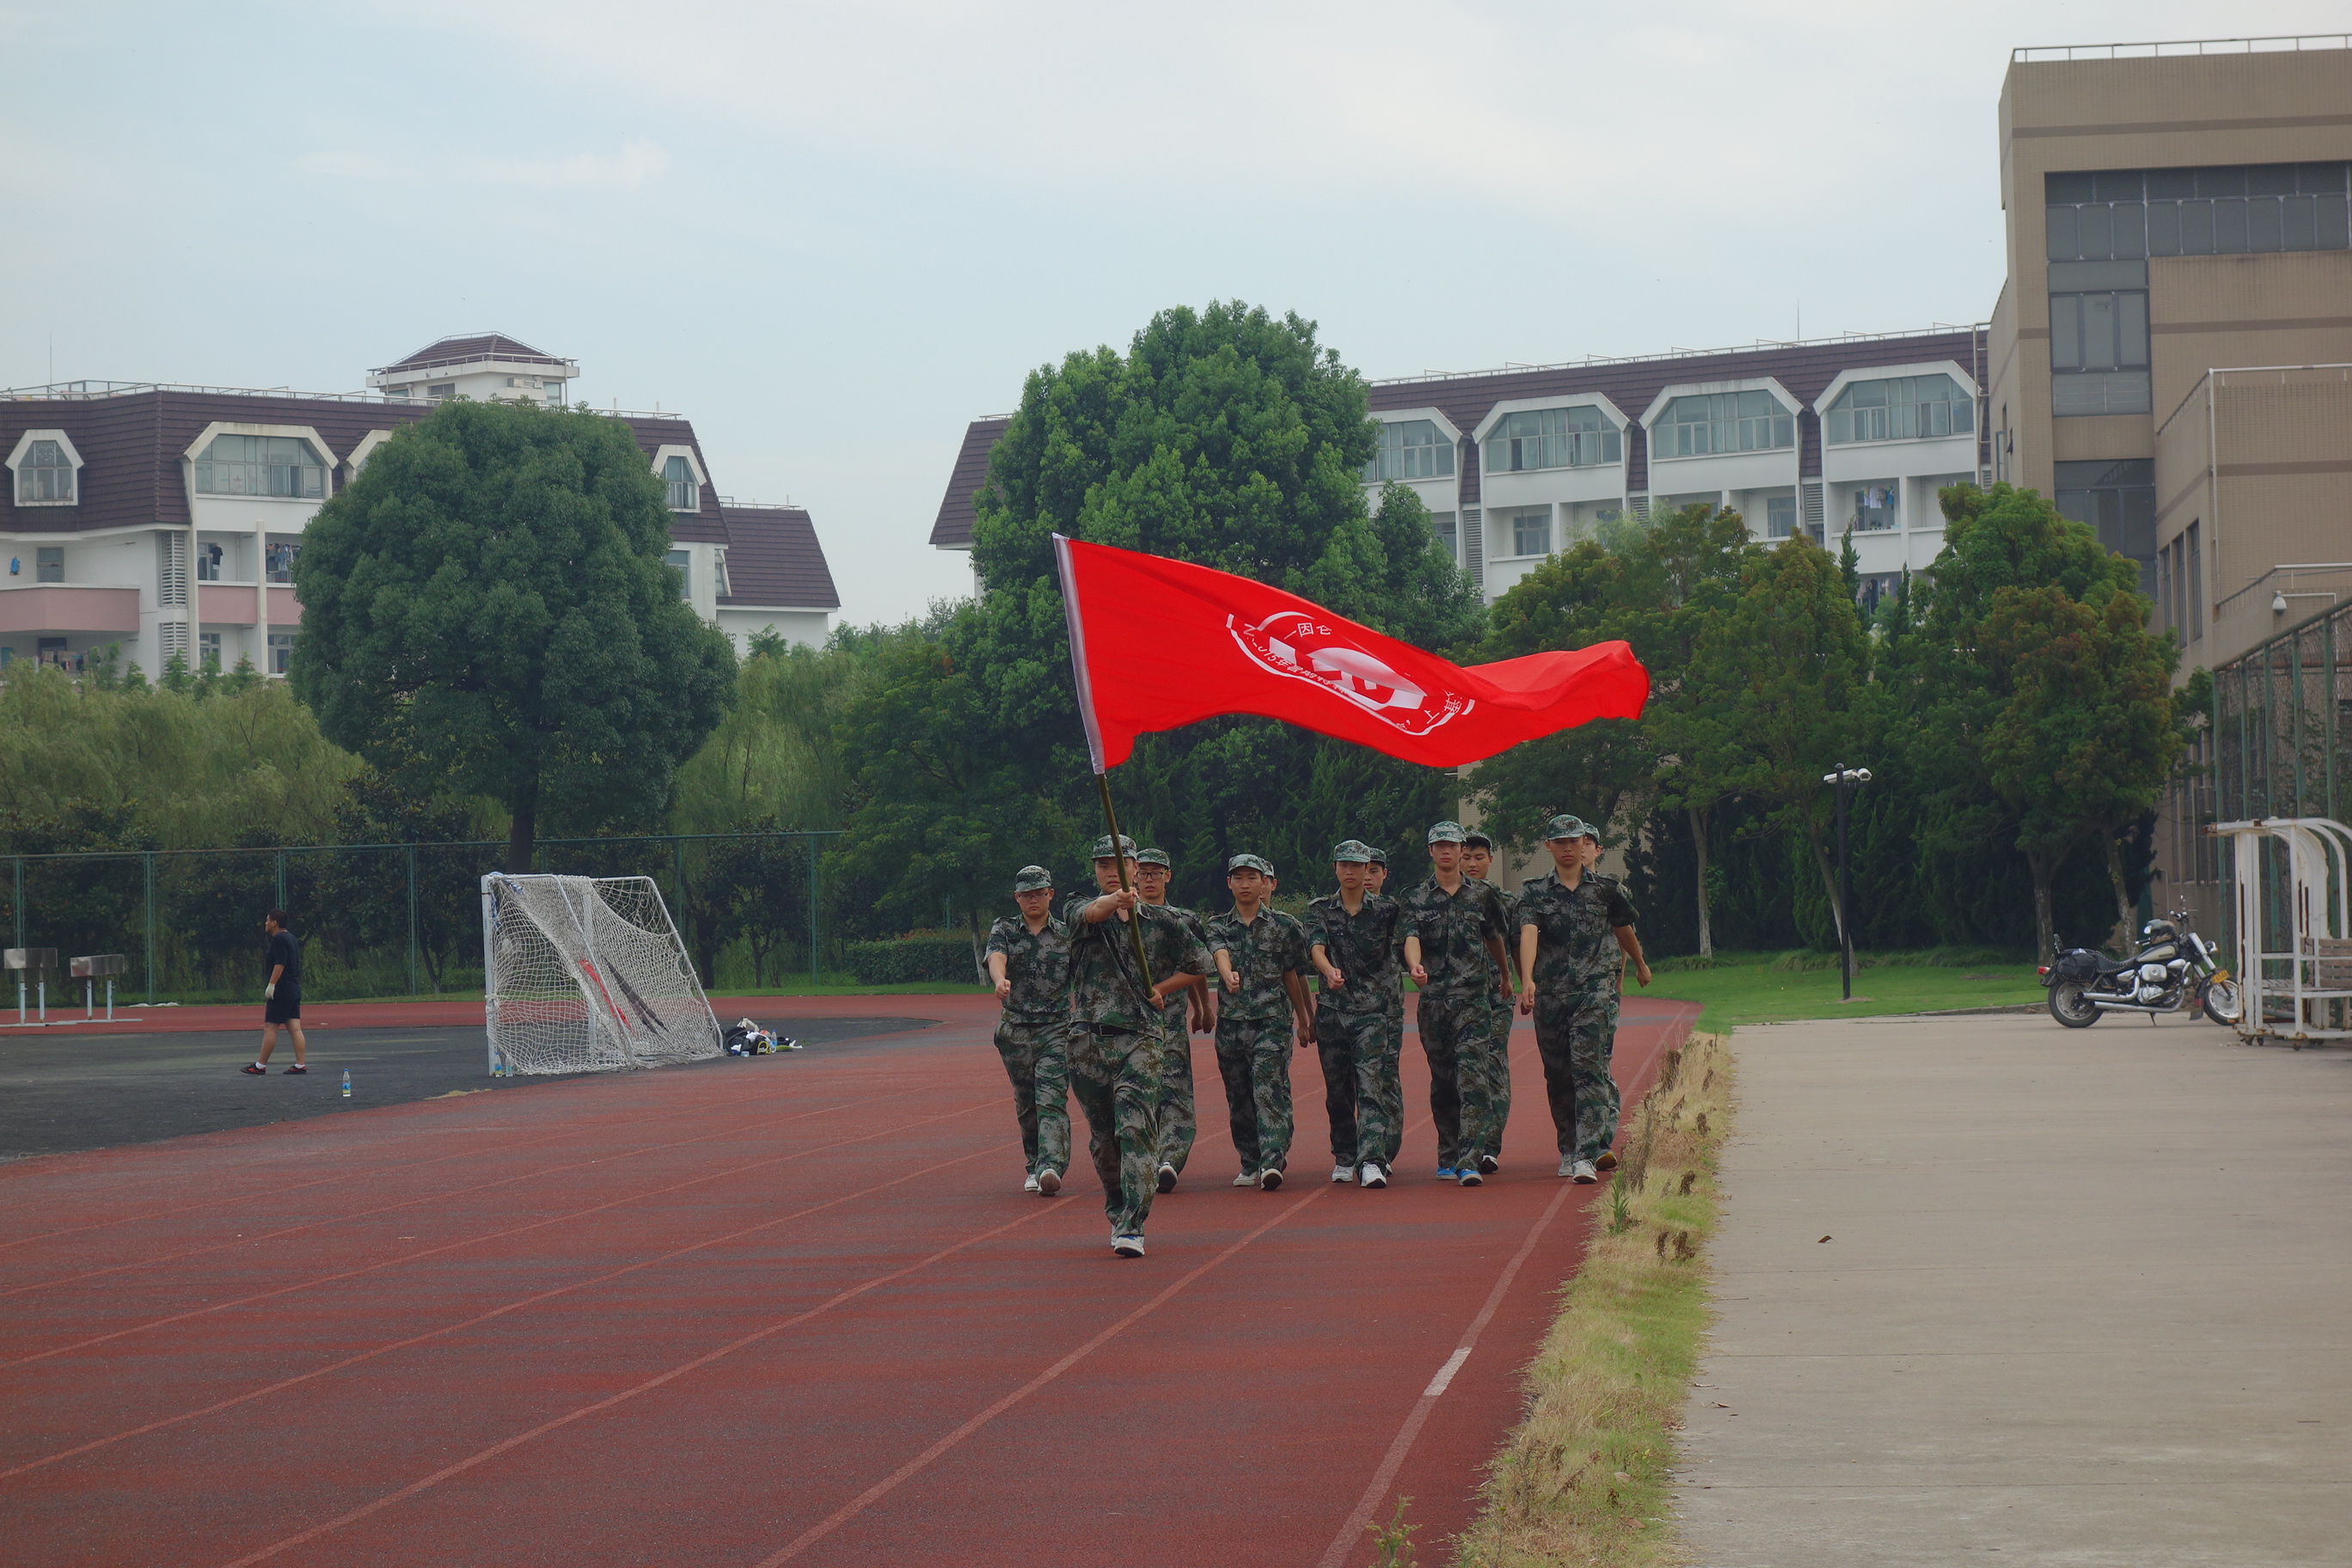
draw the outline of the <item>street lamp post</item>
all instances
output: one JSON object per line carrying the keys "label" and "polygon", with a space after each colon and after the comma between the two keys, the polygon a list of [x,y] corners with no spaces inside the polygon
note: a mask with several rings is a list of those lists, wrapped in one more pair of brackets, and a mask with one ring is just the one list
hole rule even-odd
{"label": "street lamp post", "polygon": [[1870,781],[1872,776],[1868,769],[1851,769],[1840,764],[1834,772],[1823,775],[1823,781],[1834,786],[1838,861],[1837,916],[1842,943],[1842,999],[1851,1000],[1854,965],[1849,875],[1846,794],[1849,786],[1856,787]]}

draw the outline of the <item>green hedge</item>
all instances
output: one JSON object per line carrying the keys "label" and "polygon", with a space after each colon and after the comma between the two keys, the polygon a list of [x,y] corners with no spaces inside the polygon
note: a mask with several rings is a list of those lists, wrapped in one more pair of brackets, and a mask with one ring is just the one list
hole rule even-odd
{"label": "green hedge", "polygon": [[979,984],[971,937],[961,932],[917,932],[894,940],[848,942],[845,948],[845,963],[858,984],[877,984],[923,982],[956,982]]}

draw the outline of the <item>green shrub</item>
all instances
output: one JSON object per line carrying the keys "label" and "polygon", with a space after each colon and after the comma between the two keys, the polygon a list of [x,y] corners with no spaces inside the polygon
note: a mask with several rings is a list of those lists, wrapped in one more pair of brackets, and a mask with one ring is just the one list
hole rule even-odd
{"label": "green shrub", "polygon": [[977,984],[979,976],[970,936],[961,932],[917,931],[893,940],[847,942],[844,949],[845,962],[857,984],[871,984],[940,982]]}

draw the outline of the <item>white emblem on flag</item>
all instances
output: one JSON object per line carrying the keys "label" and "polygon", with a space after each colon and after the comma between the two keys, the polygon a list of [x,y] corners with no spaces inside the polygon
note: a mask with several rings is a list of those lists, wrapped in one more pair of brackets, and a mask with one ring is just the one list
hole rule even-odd
{"label": "white emblem on flag", "polygon": [[1433,694],[1423,690],[1376,656],[1339,637],[1333,627],[1302,612],[1282,611],[1255,625],[1237,625],[1237,616],[1228,616],[1227,626],[1237,645],[1257,663],[1276,674],[1315,683],[1406,733],[1418,736],[1427,733],[1475,707],[1475,700],[1448,691]]}

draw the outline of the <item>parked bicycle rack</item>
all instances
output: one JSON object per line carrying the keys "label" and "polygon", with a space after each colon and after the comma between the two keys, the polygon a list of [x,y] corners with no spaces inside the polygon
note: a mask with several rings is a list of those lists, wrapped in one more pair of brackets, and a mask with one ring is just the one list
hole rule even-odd
{"label": "parked bicycle rack", "polygon": [[[2265,818],[2217,824],[2208,831],[2230,842],[2237,963],[2242,1003],[2237,1027],[2242,1038],[2273,1037],[2294,1042],[2352,1037],[2352,828],[2328,818]],[[2264,878],[2266,858],[2284,879]],[[2284,946],[2267,945],[2284,935]]]}

